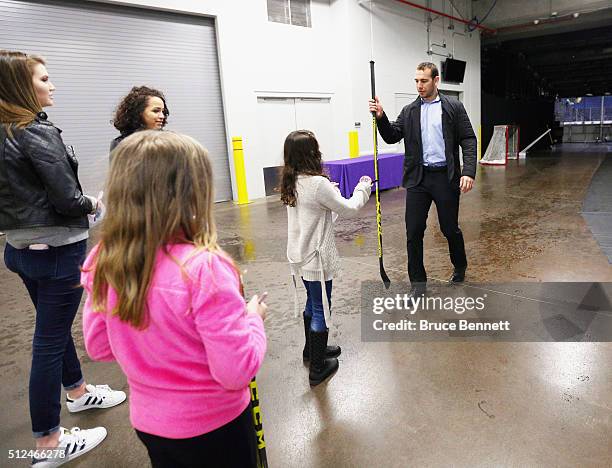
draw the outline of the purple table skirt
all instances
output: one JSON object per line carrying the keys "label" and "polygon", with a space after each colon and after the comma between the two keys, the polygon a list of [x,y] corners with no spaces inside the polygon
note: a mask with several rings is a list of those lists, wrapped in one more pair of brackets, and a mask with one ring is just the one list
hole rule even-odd
{"label": "purple table skirt", "polygon": [[[369,155],[350,159],[345,159],[323,162],[324,167],[328,172],[331,180],[338,183],[342,194],[346,199],[350,197],[361,176],[368,175],[374,180],[374,170],[373,155]],[[404,156],[402,152],[398,154],[383,154],[378,156],[379,172],[379,188],[382,190],[401,186],[403,174],[403,164]]]}

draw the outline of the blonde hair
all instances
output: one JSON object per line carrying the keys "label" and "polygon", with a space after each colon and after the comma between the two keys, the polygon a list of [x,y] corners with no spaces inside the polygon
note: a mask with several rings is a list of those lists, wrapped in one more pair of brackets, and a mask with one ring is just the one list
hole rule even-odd
{"label": "blonde hair", "polygon": [[168,244],[186,243],[207,251],[219,253],[233,263],[218,246],[216,229],[213,214],[213,182],[212,168],[207,152],[197,141],[185,135],[151,130],[134,133],[125,139],[115,150],[107,182],[107,214],[102,223],[102,232],[94,268],[95,272],[93,284],[93,305],[95,310],[105,310],[109,285],[117,292],[118,303],[111,313],[118,315],[121,320],[141,329],[146,327],[147,311],[146,299],[158,250],[168,255]]}
{"label": "blonde hair", "polygon": [[33,121],[42,108],[36,94],[33,84],[33,72],[36,65],[45,65],[44,58],[37,56],[27,55],[21,52],[4,50],[0,50],[0,122],[10,135],[12,127],[23,128]]}

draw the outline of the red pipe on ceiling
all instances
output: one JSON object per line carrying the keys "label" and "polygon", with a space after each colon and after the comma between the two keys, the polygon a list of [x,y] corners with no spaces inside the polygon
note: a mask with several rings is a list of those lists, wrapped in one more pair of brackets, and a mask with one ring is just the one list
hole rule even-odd
{"label": "red pipe on ceiling", "polygon": [[475,27],[491,34],[495,34],[497,31],[494,29],[488,28],[479,24],[472,22],[450,15],[446,14],[442,12],[419,5],[406,0],[394,0],[400,3],[432,13],[448,18],[461,23]]}

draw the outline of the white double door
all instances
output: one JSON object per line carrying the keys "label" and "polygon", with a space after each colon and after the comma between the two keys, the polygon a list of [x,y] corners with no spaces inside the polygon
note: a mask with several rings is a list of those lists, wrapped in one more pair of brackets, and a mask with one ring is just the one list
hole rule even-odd
{"label": "white double door", "polygon": [[258,141],[259,153],[263,167],[275,167],[283,165],[283,155],[284,141],[289,133],[296,130],[308,130],[313,132],[318,140],[321,151],[325,160],[332,160],[341,157],[332,153],[333,147],[332,112],[330,98],[278,97],[259,97],[257,113],[259,131],[257,137]]}

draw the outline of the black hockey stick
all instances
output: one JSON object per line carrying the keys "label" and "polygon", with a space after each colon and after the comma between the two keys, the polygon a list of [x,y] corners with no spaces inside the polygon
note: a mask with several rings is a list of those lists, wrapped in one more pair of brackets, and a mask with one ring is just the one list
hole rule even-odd
{"label": "black hockey stick", "polygon": [[251,381],[249,385],[251,400],[251,405],[256,435],[257,445],[257,468],[268,468],[266,449],[261,413],[259,402],[257,382],[255,376]]}
{"label": "black hockey stick", "polygon": [[[254,376],[249,385],[251,409],[256,437],[257,449],[257,468],[268,468],[266,448],[263,427],[256,376]],[[244,284],[242,274],[240,274],[240,290],[241,294],[245,299]],[[260,299],[260,303],[266,295],[265,292],[264,294]]]}
{"label": "black hockey stick", "polygon": [[[374,182],[375,186],[376,212],[376,216],[378,240],[378,253],[381,278],[387,290],[390,286],[390,280],[384,269],[383,258],[382,229],[382,220],[379,187],[378,153],[377,125],[376,116],[376,112],[372,112],[373,137],[374,149],[374,166],[375,178]],[[375,84],[374,61],[370,60],[371,84],[372,99],[375,99],[376,95],[375,90]]]}

